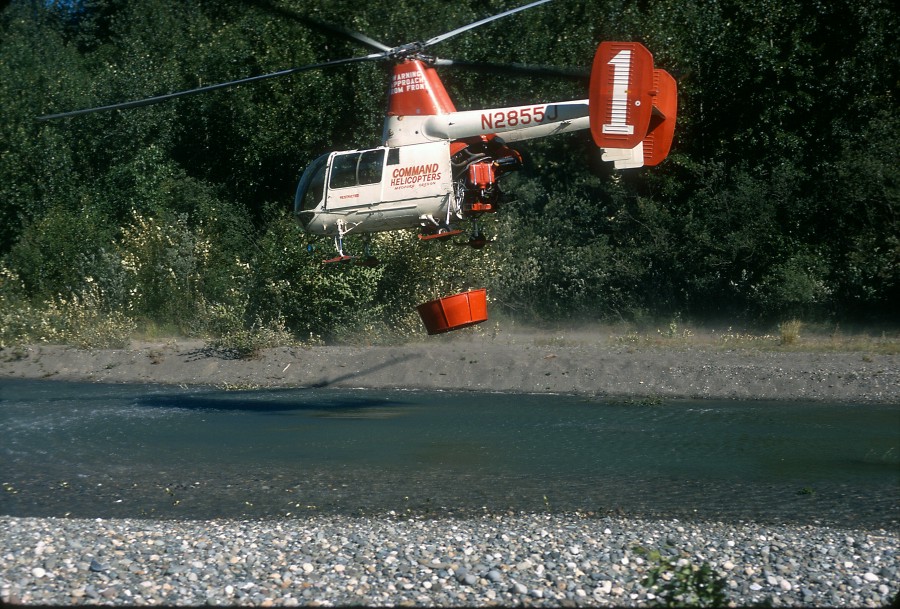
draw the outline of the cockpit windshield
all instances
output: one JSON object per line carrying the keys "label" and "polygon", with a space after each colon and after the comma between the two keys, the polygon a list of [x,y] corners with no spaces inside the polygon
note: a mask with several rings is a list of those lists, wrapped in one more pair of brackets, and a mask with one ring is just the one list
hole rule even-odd
{"label": "cockpit windshield", "polygon": [[312,218],[312,212],[322,201],[324,196],[325,172],[328,154],[324,154],[311,163],[302,174],[296,191],[294,213],[298,222],[305,227]]}

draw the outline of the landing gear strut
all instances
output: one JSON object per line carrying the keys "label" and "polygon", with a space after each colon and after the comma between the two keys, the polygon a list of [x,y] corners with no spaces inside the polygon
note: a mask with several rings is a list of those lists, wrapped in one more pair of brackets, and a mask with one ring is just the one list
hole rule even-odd
{"label": "landing gear strut", "polygon": [[345,254],[343,247],[343,237],[349,230],[346,224],[343,220],[338,220],[336,224],[337,232],[334,238],[335,247],[338,253],[337,257],[330,259],[324,260],[323,263],[332,263],[349,261],[352,257]]}
{"label": "landing gear strut", "polygon": [[473,232],[471,237],[467,244],[473,248],[480,250],[489,242],[482,231],[477,219],[473,221]]}
{"label": "landing gear strut", "polygon": [[372,238],[371,234],[366,234],[363,238],[363,244],[364,258],[356,263],[361,266],[372,267],[378,266],[380,263],[379,259],[372,254],[371,249],[372,249],[371,242]]}
{"label": "landing gear strut", "polygon": [[338,221],[337,225],[338,233],[334,238],[336,248],[338,252],[338,256],[330,259],[324,260],[323,264],[347,262],[355,259],[357,266],[374,267],[380,264],[380,260],[371,253],[372,245],[371,247],[372,234],[365,234],[363,237],[363,247],[364,255],[361,259],[357,256],[353,256],[344,252],[343,245],[343,236],[349,232],[349,230],[343,221]]}

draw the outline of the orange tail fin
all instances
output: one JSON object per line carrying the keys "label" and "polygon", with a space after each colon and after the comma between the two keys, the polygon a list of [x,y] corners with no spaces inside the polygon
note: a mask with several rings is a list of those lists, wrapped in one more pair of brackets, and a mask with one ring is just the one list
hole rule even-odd
{"label": "orange tail fin", "polygon": [[642,164],[640,153],[634,166],[659,164],[667,155],[672,142],[677,111],[677,87],[674,79],[666,71],[654,69],[652,54],[642,44],[635,42],[602,42],[596,51],[591,75],[589,105],[590,127],[594,141],[600,148],[618,150],[632,150],[639,145],[643,145]]}

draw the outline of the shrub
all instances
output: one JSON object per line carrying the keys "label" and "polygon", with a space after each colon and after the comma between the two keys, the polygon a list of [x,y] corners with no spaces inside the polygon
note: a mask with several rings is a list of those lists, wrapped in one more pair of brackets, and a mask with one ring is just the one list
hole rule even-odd
{"label": "shrub", "polygon": [[296,343],[291,333],[287,331],[282,320],[267,324],[258,319],[250,329],[239,327],[219,337],[207,341],[207,348],[220,354],[225,357],[237,359],[250,359],[258,356],[260,350],[278,346],[290,345]]}
{"label": "shrub", "polygon": [[23,287],[32,299],[41,300],[63,295],[78,294],[88,287],[88,278],[92,278],[95,285],[100,285],[106,294],[122,291],[122,274],[120,261],[114,251],[113,240],[114,230],[97,210],[69,210],[57,207],[49,210],[45,214],[28,225],[12,248],[7,259],[9,266],[16,271]]}
{"label": "shrub", "polygon": [[375,287],[383,269],[340,264],[322,265],[323,253],[315,250],[320,242],[302,233],[299,228],[286,213],[278,213],[269,223],[249,264],[250,275],[247,282],[246,322],[267,324],[277,321],[296,336],[330,336],[337,328],[357,326],[380,314],[380,304],[375,297]]}
{"label": "shrub", "polygon": [[780,341],[782,345],[792,345],[799,339],[802,326],[802,321],[794,319],[779,324]]}
{"label": "shrub", "polygon": [[186,215],[179,215],[171,219],[151,217],[134,211],[129,225],[125,227],[119,244],[121,260],[127,279],[127,311],[131,316],[161,322],[172,321],[187,330],[196,319],[198,311],[202,309],[199,290],[202,257],[208,244],[199,240],[187,225]]}
{"label": "shrub", "polygon": [[639,552],[645,554],[648,559],[656,563],[651,569],[642,584],[655,593],[660,606],[673,607],[726,607],[727,599],[725,594],[726,582],[706,563],[698,567],[686,559],[673,560],[661,556],[658,550],[648,551],[638,548]]}
{"label": "shrub", "polygon": [[5,347],[33,343],[70,344],[83,348],[116,348],[126,346],[136,327],[134,321],[120,312],[105,312],[101,290],[95,285],[91,285],[79,295],[49,299],[35,307],[15,294],[17,276],[3,267],[0,272],[0,347]]}

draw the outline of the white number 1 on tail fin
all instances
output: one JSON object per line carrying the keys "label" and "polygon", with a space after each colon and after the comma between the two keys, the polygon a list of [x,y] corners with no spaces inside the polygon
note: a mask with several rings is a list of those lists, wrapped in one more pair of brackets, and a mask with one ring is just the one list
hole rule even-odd
{"label": "white number 1 on tail fin", "polygon": [[632,54],[631,50],[620,50],[607,64],[613,66],[613,84],[610,104],[611,122],[602,125],[602,133],[609,134],[630,135],[634,133],[634,125],[627,124],[629,100],[628,96],[630,80]]}
{"label": "white number 1 on tail fin", "polygon": [[592,68],[589,105],[590,127],[595,143],[602,148],[632,149],[640,143],[646,134],[650,119],[653,101],[653,57],[641,43],[631,42],[602,42],[598,48]]}

